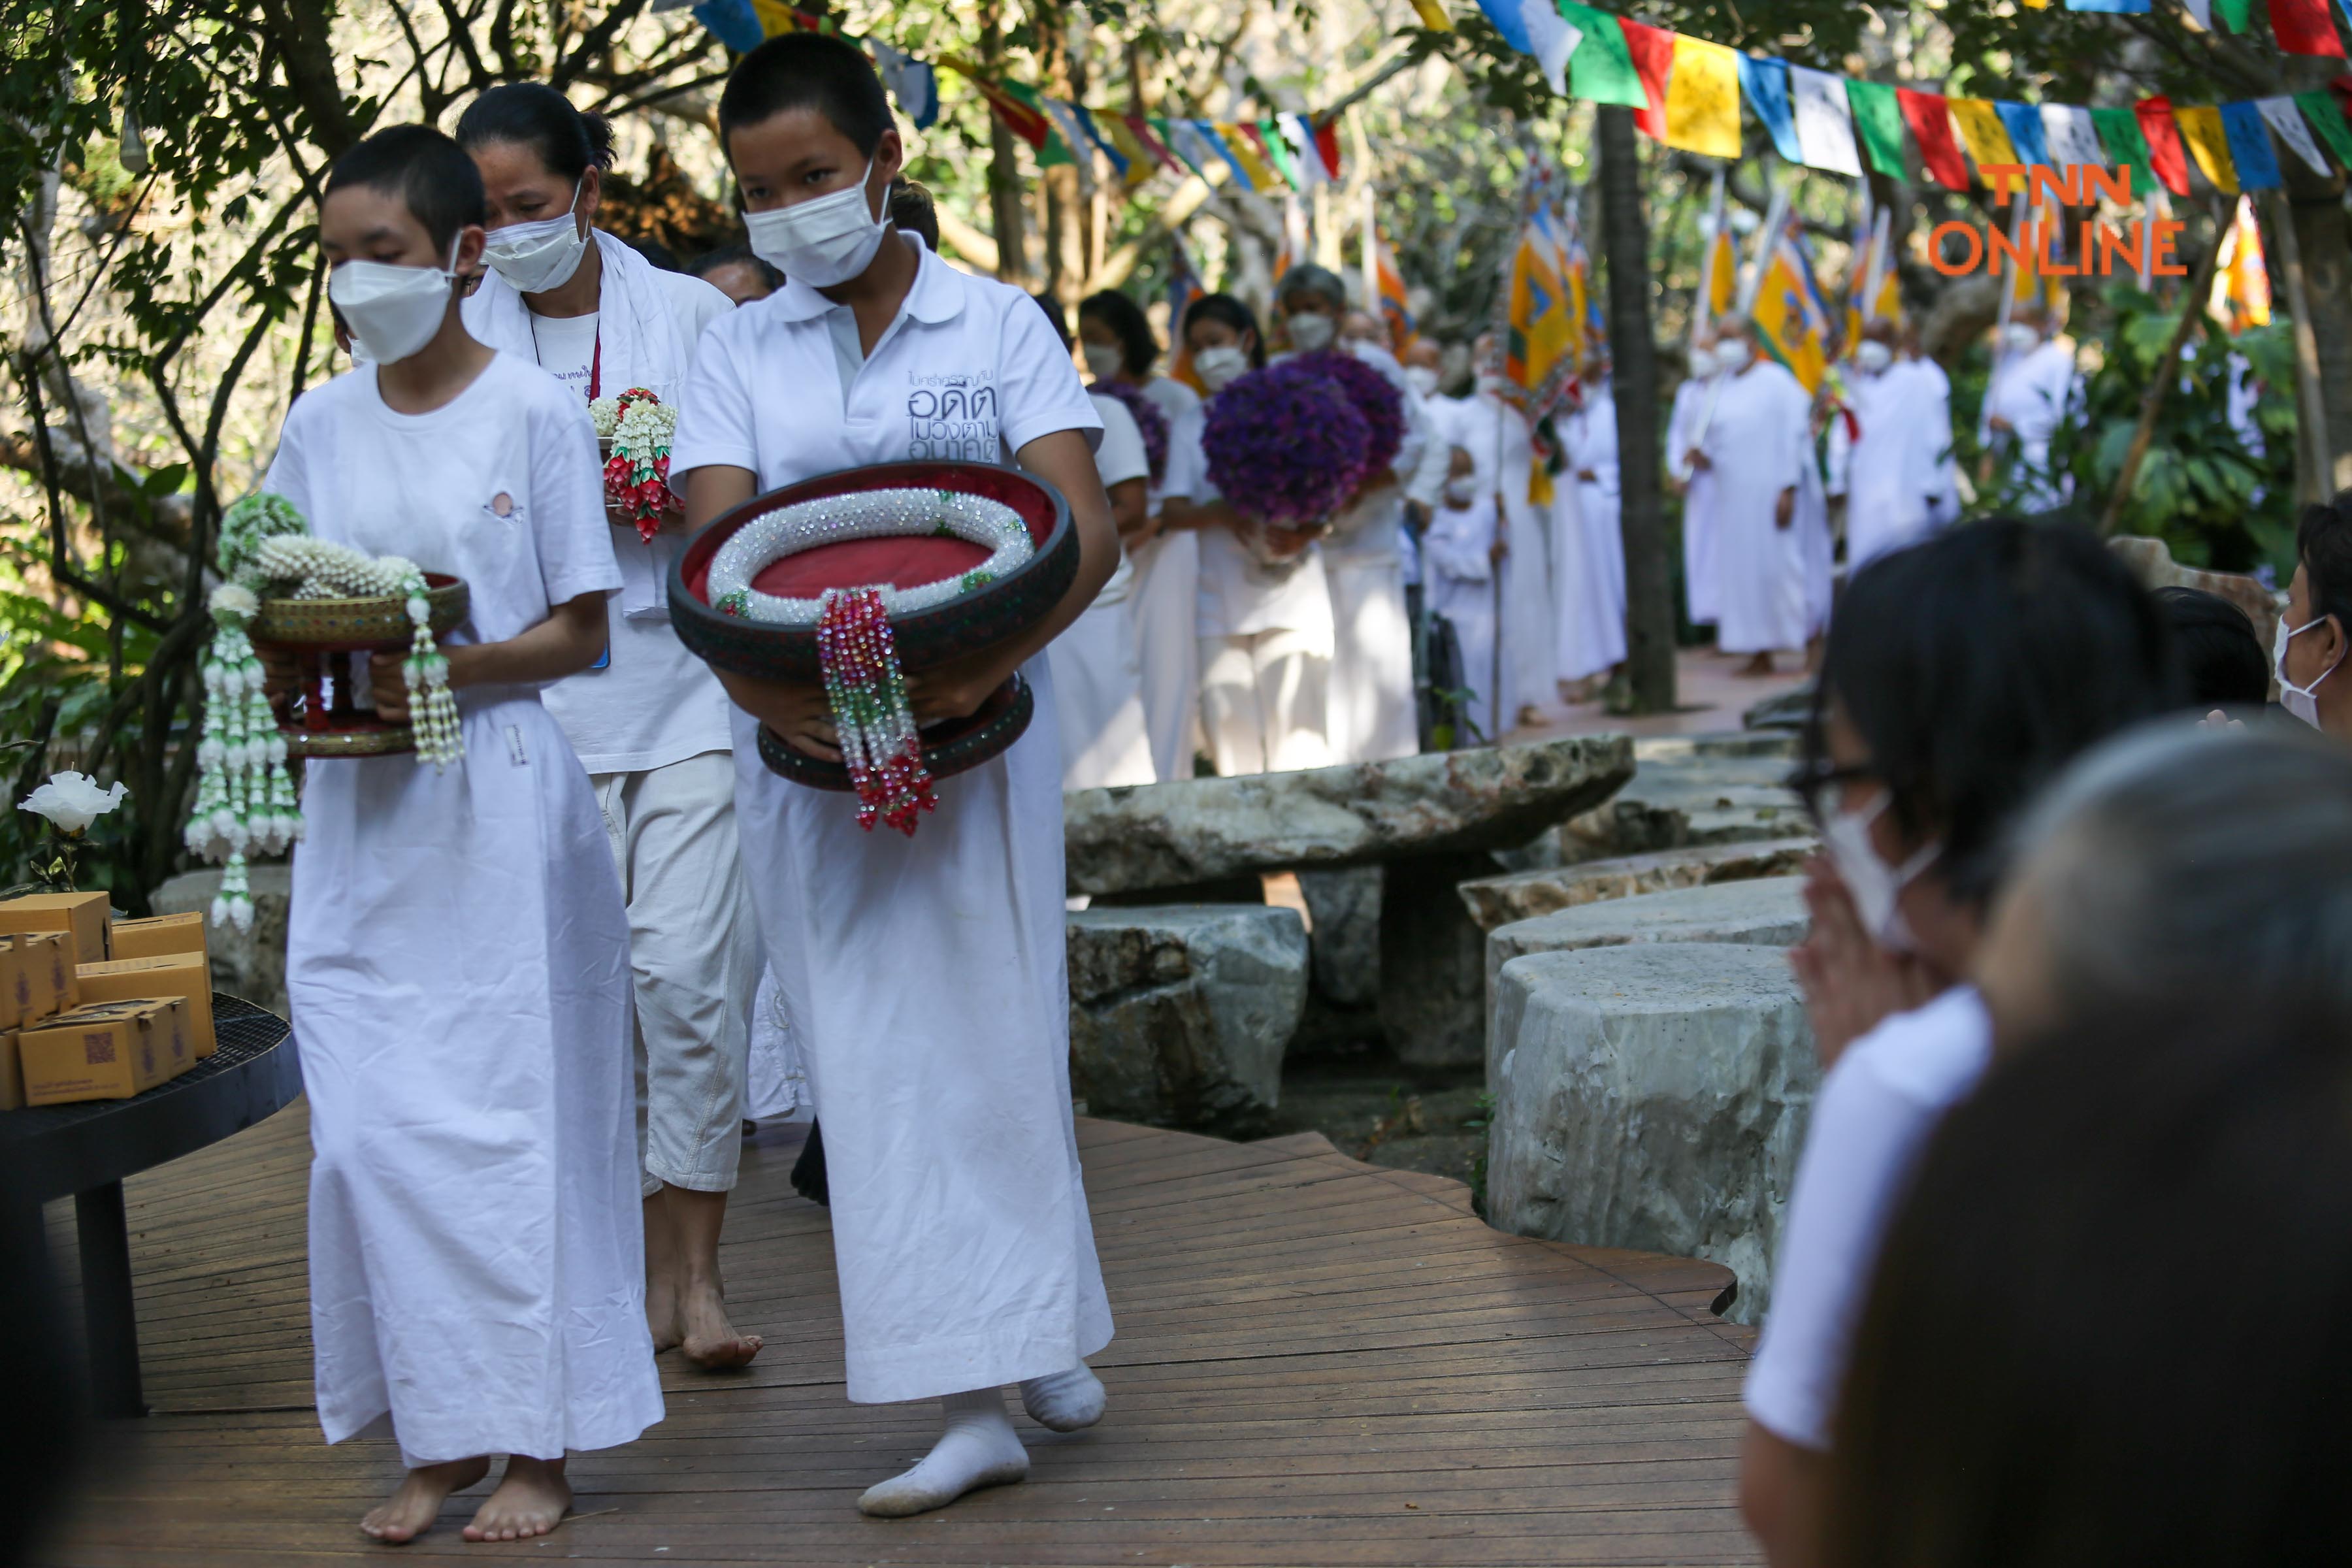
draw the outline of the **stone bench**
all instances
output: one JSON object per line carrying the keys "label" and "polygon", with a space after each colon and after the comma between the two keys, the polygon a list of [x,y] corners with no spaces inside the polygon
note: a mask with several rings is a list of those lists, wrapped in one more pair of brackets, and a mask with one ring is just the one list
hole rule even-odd
{"label": "stone bench", "polygon": [[1067,915],[1073,1093],[1094,1116],[1244,1136],[1261,1131],[1279,1100],[1283,1059],[1306,1003],[1309,954],[1305,927],[1296,911],[1260,905],[1225,904],[1095,909]]}
{"label": "stone bench", "polygon": [[1486,932],[1579,906],[1689,888],[1790,875],[1819,847],[1818,840],[1811,836],[1757,842],[1733,842],[1699,846],[1475,879],[1460,884],[1457,892],[1474,921]]}
{"label": "stone bench", "polygon": [[1773,946],[1654,942],[1529,954],[1503,964],[1497,981],[1496,1047],[1486,1190],[1489,1223],[1505,1231],[1577,1244],[1649,1250],[1721,1262],[1739,1279],[1738,1295],[1727,1317],[1758,1323],[1769,1302],[1769,1271],[1819,1069],[1800,994],[1781,952]]}

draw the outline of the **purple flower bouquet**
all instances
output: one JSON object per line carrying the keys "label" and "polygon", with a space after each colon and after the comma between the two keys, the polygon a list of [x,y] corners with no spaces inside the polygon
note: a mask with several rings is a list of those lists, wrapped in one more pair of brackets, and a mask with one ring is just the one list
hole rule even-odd
{"label": "purple flower bouquet", "polygon": [[1372,430],[1363,416],[1333,379],[1295,361],[1245,374],[1230,384],[1208,404],[1202,440],[1211,479],[1234,509],[1279,526],[1313,529],[1346,502],[1364,477]]}
{"label": "purple flower bouquet", "polygon": [[1125,406],[1137,422],[1144,443],[1150,479],[1155,486],[1164,480],[1169,447],[1170,427],[1165,415],[1156,404],[1132,384],[1107,380],[1097,380],[1089,384],[1087,391],[1110,396]]}
{"label": "purple flower bouquet", "polygon": [[1369,424],[1370,437],[1362,468],[1365,479],[1387,474],[1393,467],[1406,429],[1402,398],[1393,383],[1373,366],[1348,353],[1326,351],[1292,362],[1336,383]]}

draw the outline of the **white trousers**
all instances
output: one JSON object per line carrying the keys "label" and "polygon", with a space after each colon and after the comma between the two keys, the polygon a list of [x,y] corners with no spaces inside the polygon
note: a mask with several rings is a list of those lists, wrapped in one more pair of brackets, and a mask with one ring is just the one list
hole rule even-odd
{"label": "white trousers", "polygon": [[1151,742],[1147,732],[1132,603],[1123,600],[1091,605],[1047,647],[1062,745],[1062,786],[1066,790],[1157,783]]}
{"label": "white trousers", "polygon": [[652,771],[595,774],[591,779],[624,889],[629,921],[641,1193],[649,1197],[667,1184],[697,1191],[728,1191],[736,1184],[741,1139],[751,1007],[761,968],[757,927],[741,869],[735,818],[735,768],[730,752],[713,751]]}
{"label": "white trousers", "polygon": [[1360,562],[1327,556],[1326,566],[1334,619],[1334,653],[1327,699],[1328,739],[1335,762],[1388,761],[1418,753],[1419,745],[1412,679],[1412,631],[1406,604],[1401,561],[1394,554]]}
{"label": "white trousers", "polygon": [[1198,614],[1199,536],[1192,531],[1175,531],[1132,548],[1129,553],[1137,582],[1131,596],[1142,684],[1141,695],[1156,777],[1162,781],[1192,777],[1199,733],[1199,640],[1194,628]]}
{"label": "white trousers", "polygon": [[1322,767],[1332,762],[1327,736],[1327,704],[1331,660],[1321,649],[1328,645],[1323,636],[1282,629],[1254,634],[1200,639],[1202,717],[1211,756],[1220,776]]}

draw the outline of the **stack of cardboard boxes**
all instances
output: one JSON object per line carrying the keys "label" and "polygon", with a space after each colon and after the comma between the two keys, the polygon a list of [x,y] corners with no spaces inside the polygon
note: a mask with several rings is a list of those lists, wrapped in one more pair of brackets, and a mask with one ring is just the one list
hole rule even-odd
{"label": "stack of cardboard boxes", "polygon": [[194,913],[112,922],[105,893],[36,895],[0,902],[0,1110],[131,1097],[178,1075],[216,1050],[203,916]]}

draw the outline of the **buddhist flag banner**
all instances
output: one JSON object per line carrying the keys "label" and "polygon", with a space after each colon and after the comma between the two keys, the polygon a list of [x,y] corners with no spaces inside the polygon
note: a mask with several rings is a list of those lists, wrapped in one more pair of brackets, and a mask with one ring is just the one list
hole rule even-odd
{"label": "buddhist flag banner", "polygon": [[1718,319],[1731,310],[1737,297],[1738,265],[1737,247],[1727,222],[1719,221],[1708,247],[1707,297],[1711,314]]}
{"label": "buddhist flag banner", "polygon": [[2248,100],[2220,105],[2221,118],[2240,187],[2248,191],[2281,188],[2284,184],[2260,106]]}
{"label": "buddhist flag banner", "polygon": [[1521,0],[1524,26],[1533,45],[1529,52],[1536,58],[1549,86],[1556,95],[1567,92],[1565,73],[1570,60],[1581,39],[1580,30],[1561,16],[1552,0]]}
{"label": "buddhist flag banner", "polygon": [[1673,61],[1667,85],[1665,144],[1713,157],[1737,160],[1741,151],[1738,52],[1727,47],[1675,34]]}
{"label": "buddhist flag banner", "polygon": [[1819,389],[1829,364],[1831,322],[1827,309],[1813,279],[1809,262],[1795,236],[1785,229],[1766,258],[1764,275],[1749,313],[1762,346],[1797,378],[1810,395]]}
{"label": "buddhist flag banner", "polygon": [[2263,119],[2281,142],[2315,174],[2323,178],[2328,177],[2333,171],[2293,98],[2284,95],[2254,100]]}
{"label": "buddhist flag banner", "polygon": [[1539,207],[1526,219],[1509,264],[1504,374],[1532,420],[1549,412],[1575,370],[1581,323],[1574,310],[1565,269],[1566,254],[1557,226],[1550,215]]}
{"label": "buddhist flag banner", "polygon": [[2311,128],[2315,131],[2339,162],[2352,168],[2352,126],[2330,93],[2321,89],[2294,95],[2294,100],[2303,111]]}
{"label": "buddhist flag banner", "polygon": [[1374,235],[1375,280],[1380,311],[1389,325],[1395,353],[1402,355],[1417,337],[1417,323],[1409,305],[1407,289],[1390,246]]}
{"label": "buddhist flag banner", "polygon": [[2176,109],[2173,116],[2182,137],[2206,180],[2223,195],[2237,195],[2240,189],[2229,150],[2227,132],[2218,108],[2211,106],[2188,106]]}
{"label": "buddhist flag banner", "polygon": [[2045,147],[2054,167],[2062,171],[2077,166],[2105,169],[2108,163],[2089,110],[2081,107],[2046,104],[2040,107]]}
{"label": "buddhist flag banner", "polygon": [[1789,68],[1791,97],[1798,138],[1806,165],[1859,177],[1861,170],[1843,78],[1793,64]]}
{"label": "buddhist flag banner", "polygon": [[1570,58],[1570,90],[1573,96],[1598,103],[1643,109],[1650,103],[1640,75],[1634,67],[1626,37],[1616,16],[1571,0],[1558,0],[1557,9],[1580,33],[1580,41]]}
{"label": "buddhist flag banner", "polygon": [[1903,149],[1905,118],[1893,85],[1850,79],[1845,84],[1853,124],[1874,171],[1898,181],[1908,176]]}
{"label": "buddhist flag banner", "polygon": [[2160,183],[2175,195],[2187,196],[2189,190],[2187,163],[2178,124],[2168,98],[2158,96],[2140,100],[2133,108],[2150,154],[2150,165]]}
{"label": "buddhist flag banner", "polygon": [[2126,172],[2132,195],[2144,199],[2154,186],[2148,147],[2135,110],[2126,108],[2100,108],[2088,110],[2107,163]]}
{"label": "buddhist flag banner", "polygon": [[1741,54],[1738,61],[1744,98],[1766,130],[1779,155],[1791,164],[1804,161],[1797,135],[1790,97],[1788,67],[1778,58],[1758,58]]}
{"label": "buddhist flag banner", "polygon": [[2015,164],[2022,162],[2012,144],[1992,103],[1988,100],[1952,97],[1946,101],[1970,156],[1980,170],[1990,164]]}
{"label": "buddhist flag banner", "polygon": [[1942,95],[1899,88],[1895,96],[1927,172],[1948,190],[1967,190],[1969,181],[1966,163],[1957,140],[1948,100]]}
{"label": "buddhist flag banner", "polygon": [[1171,250],[1168,302],[1168,330],[1172,350],[1168,374],[1204,395],[1208,390],[1192,367],[1191,348],[1184,333],[1185,314],[1191,304],[1207,292],[1193,270],[1181,242],[1171,241]]}
{"label": "buddhist flag banner", "polygon": [[1673,63],[1675,34],[1625,18],[1620,25],[1628,51],[1643,89],[1645,106],[1633,116],[1636,126],[1654,140],[1664,142],[1667,132],[1665,108],[1666,83]]}
{"label": "buddhist flag banner", "polygon": [[2215,279],[2208,308],[2234,334],[2271,321],[2271,291],[2259,233],[2250,198],[2241,195],[2232,225],[2223,241],[2223,256]]}
{"label": "buddhist flag banner", "polygon": [[2344,58],[2346,51],[2336,31],[2325,0],[2268,0],[2268,11],[2274,37],[2282,51],[2297,55]]}
{"label": "buddhist flag banner", "polygon": [[2016,162],[2030,165],[2053,166],[2053,157],[2046,144],[2042,117],[2034,106],[2019,102],[1998,101],[1994,107],[2017,154]]}

